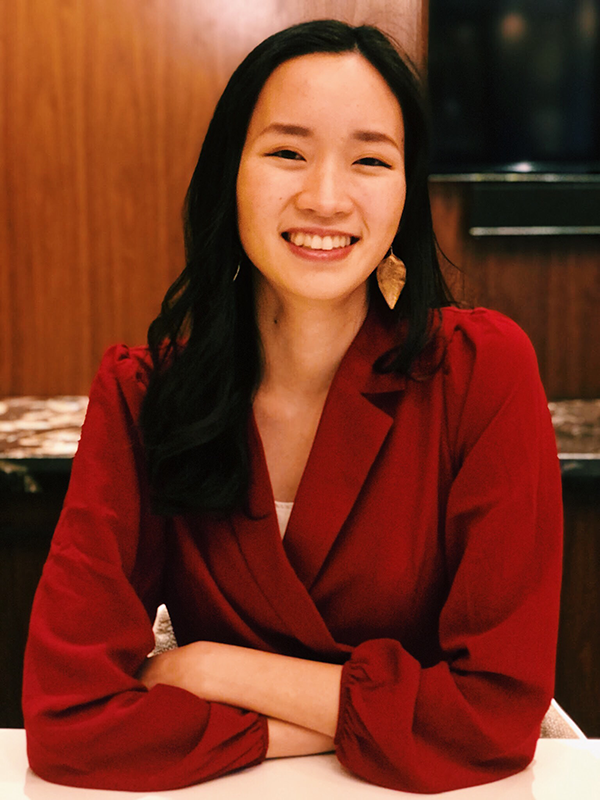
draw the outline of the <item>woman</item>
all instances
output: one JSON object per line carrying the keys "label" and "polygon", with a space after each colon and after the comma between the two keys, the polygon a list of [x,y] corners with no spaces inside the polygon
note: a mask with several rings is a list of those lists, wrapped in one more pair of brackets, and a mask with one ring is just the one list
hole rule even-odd
{"label": "woman", "polygon": [[[145,791],[188,785],[275,756],[335,751],[341,763],[368,781],[403,790],[434,792],[490,781],[517,772],[531,761],[542,718],[552,696],[560,572],[560,484],[554,437],[531,346],[523,333],[500,313],[453,308],[437,263],[427,195],[425,124],[417,80],[386,38],[375,29],[322,21],[299,25],[265,40],[237,69],[217,106],[187,197],[187,265],[149,331],[149,349],[118,346],[108,351],[96,376],[67,499],[34,605],[25,666],[24,706],[31,766],[43,777],[66,784]],[[180,648],[146,659],[153,646],[151,620],[162,601],[169,609]]]}

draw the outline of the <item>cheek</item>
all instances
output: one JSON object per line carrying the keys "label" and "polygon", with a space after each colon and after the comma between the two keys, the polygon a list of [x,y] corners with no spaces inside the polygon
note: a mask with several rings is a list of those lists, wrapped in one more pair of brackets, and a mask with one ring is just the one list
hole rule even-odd
{"label": "cheek", "polygon": [[389,187],[388,192],[380,192],[376,200],[374,199],[377,205],[372,207],[377,209],[377,213],[383,227],[390,232],[395,232],[398,226],[404,208],[406,192],[405,184],[402,182]]}
{"label": "cheek", "polygon": [[246,168],[240,167],[237,184],[237,215],[239,235],[243,245],[255,235],[259,227],[260,217],[259,209],[260,201],[260,193],[256,191],[256,183],[250,171]]}
{"label": "cheek", "polygon": [[257,168],[248,167],[240,171],[238,178],[237,191],[238,219],[253,219],[267,216],[275,207],[276,198],[273,185],[264,171]]}
{"label": "cheek", "polygon": [[242,164],[239,169],[236,188],[238,216],[239,220],[245,218],[247,211],[252,207],[252,182],[247,168]]}

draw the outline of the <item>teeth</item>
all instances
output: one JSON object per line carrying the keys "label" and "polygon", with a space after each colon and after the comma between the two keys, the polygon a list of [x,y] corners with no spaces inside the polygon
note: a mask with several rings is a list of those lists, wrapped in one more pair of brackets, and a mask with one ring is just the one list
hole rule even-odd
{"label": "teeth", "polygon": [[330,250],[351,245],[351,236],[336,235],[334,236],[327,235],[323,237],[316,235],[312,235],[301,232],[292,232],[288,237],[291,242],[297,246],[304,247],[315,250]]}

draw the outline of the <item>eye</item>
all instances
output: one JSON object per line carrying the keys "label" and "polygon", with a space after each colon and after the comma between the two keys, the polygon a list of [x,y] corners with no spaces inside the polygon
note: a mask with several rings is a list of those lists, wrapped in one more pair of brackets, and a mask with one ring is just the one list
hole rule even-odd
{"label": "eye", "polygon": [[387,169],[392,169],[391,165],[385,162],[380,159],[373,157],[367,157],[360,159],[355,163],[366,166],[375,167],[383,167]]}
{"label": "eye", "polygon": [[282,149],[266,154],[271,157],[281,158],[287,160],[304,160],[300,154],[295,151],[288,149]]}

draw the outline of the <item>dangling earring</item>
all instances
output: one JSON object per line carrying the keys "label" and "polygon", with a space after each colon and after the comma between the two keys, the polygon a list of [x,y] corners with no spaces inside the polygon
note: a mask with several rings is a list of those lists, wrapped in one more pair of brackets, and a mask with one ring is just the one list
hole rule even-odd
{"label": "dangling earring", "polygon": [[406,280],[406,268],[404,262],[393,253],[392,247],[390,247],[390,252],[379,264],[376,270],[378,286],[389,308],[393,310],[404,287]]}
{"label": "dangling earring", "polygon": [[241,265],[241,259],[238,263],[236,271],[233,278],[232,282],[235,282],[239,274]]}

